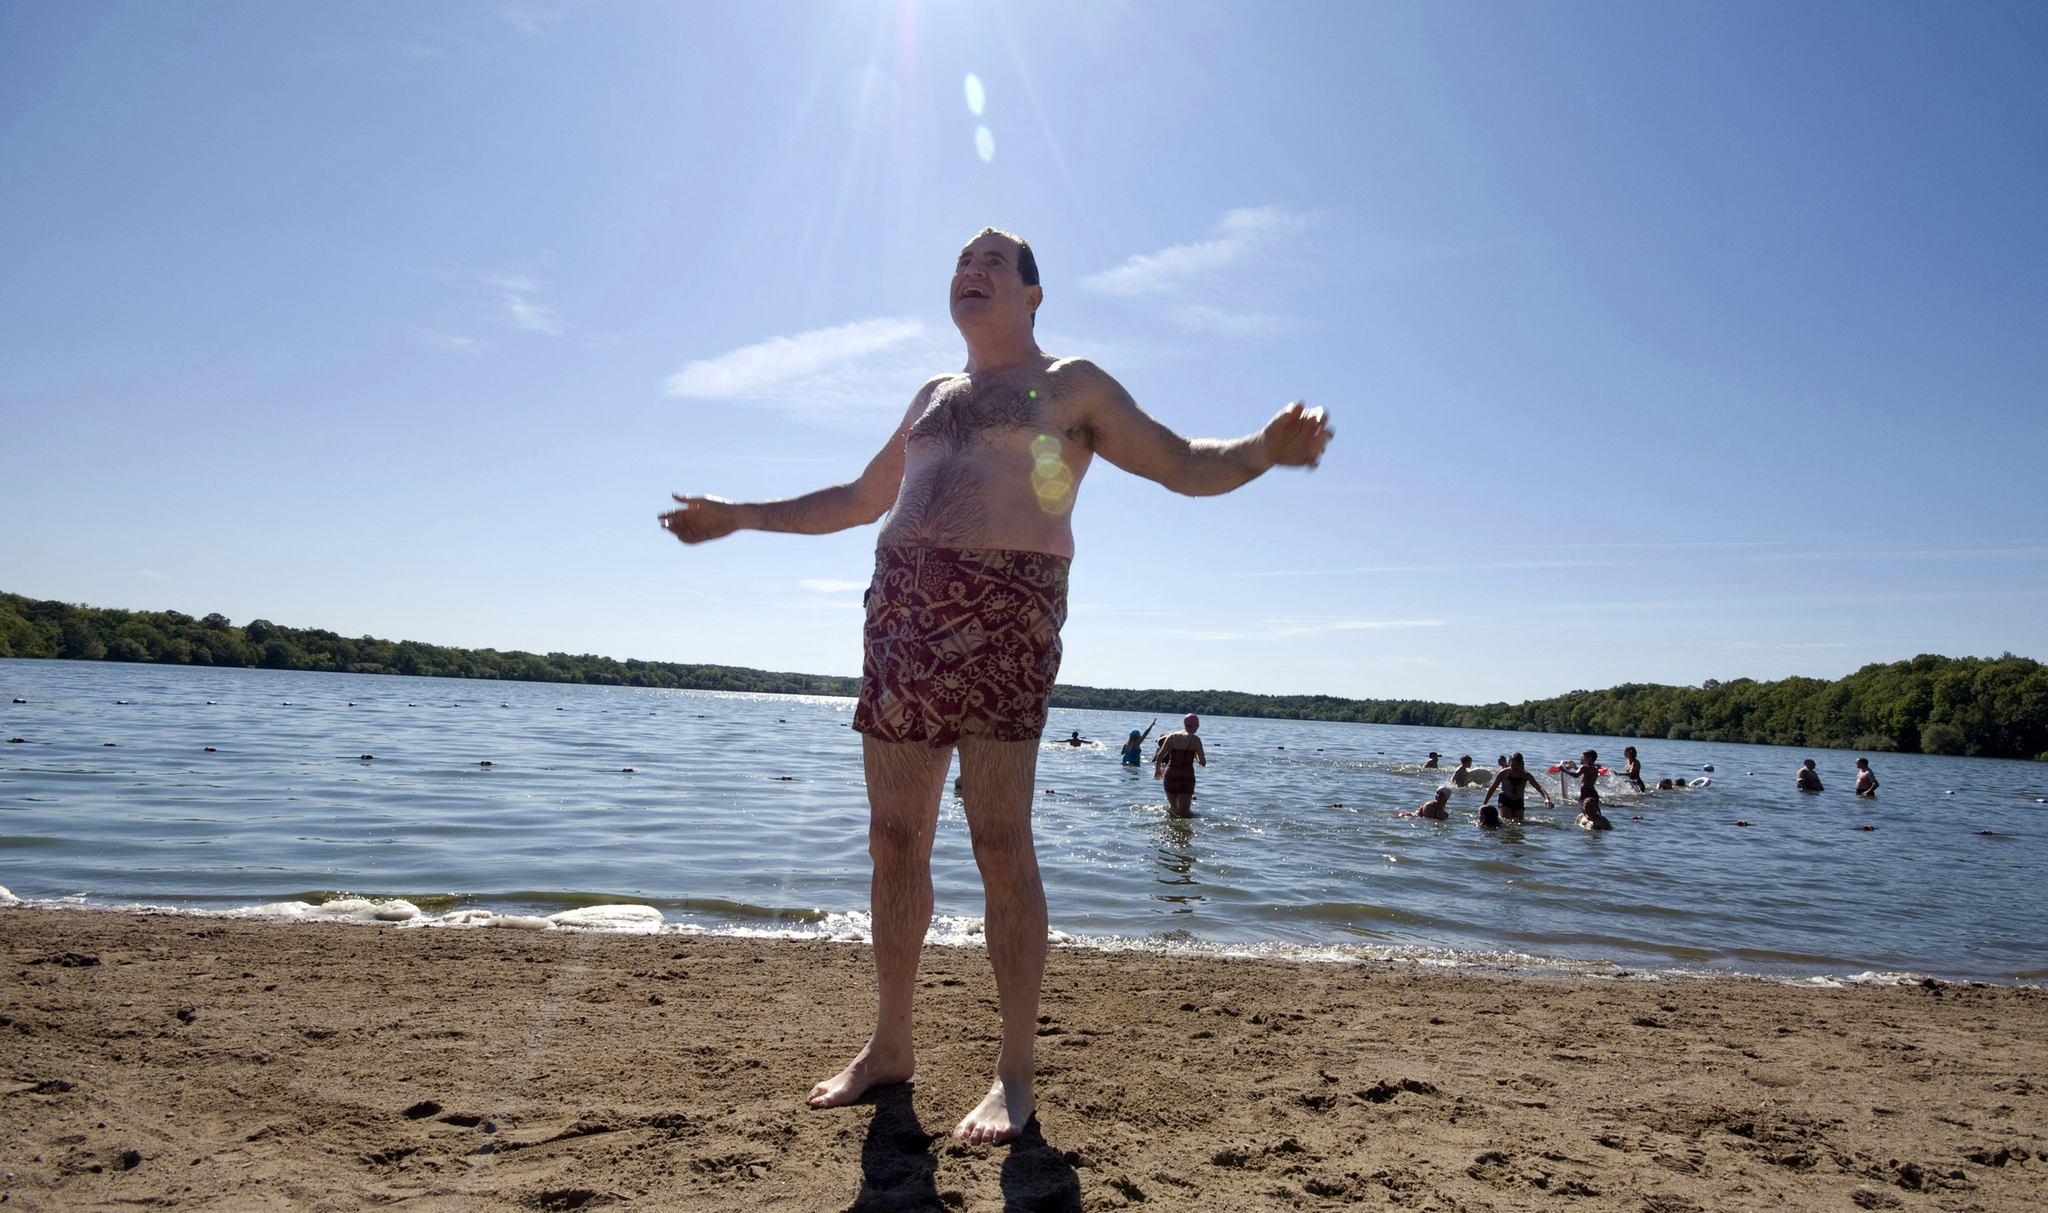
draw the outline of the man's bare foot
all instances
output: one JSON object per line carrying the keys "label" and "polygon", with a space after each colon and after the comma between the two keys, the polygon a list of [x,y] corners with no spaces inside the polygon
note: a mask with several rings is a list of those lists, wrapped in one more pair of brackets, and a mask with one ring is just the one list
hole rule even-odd
{"label": "man's bare foot", "polygon": [[956,1126],[953,1135],[976,1144],[995,1144],[1018,1137],[1035,1112],[1035,1093],[1028,1083],[1009,1088],[999,1077],[981,1103]]}
{"label": "man's bare foot", "polygon": [[907,1052],[899,1058],[884,1054],[871,1040],[840,1074],[816,1084],[807,1100],[809,1106],[820,1109],[843,1106],[856,1102],[871,1089],[910,1081],[914,1074],[914,1060]]}

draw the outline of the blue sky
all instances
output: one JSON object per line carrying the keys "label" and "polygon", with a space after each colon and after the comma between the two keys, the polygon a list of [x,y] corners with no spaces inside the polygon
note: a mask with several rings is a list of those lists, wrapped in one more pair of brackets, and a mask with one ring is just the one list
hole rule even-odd
{"label": "blue sky", "polygon": [[447,643],[853,673],[872,528],[821,538],[747,534],[686,551],[653,523],[671,490],[774,497],[852,477],[887,435],[916,383],[961,361],[943,292],[956,248],[985,223],[1027,234],[1045,273],[1041,344],[1094,358],[1183,433],[1237,436],[1295,396],[1330,409],[1339,433],[1323,468],[1192,501],[1101,465],[1081,490],[1065,682],[1484,701],[1638,681],[1838,674],[1921,652],[2048,655],[2048,477],[2041,473],[2048,360],[2048,15],[2024,4],[1010,4],[904,0],[837,4],[5,4],[0,25],[0,589],[102,605],[204,612]]}

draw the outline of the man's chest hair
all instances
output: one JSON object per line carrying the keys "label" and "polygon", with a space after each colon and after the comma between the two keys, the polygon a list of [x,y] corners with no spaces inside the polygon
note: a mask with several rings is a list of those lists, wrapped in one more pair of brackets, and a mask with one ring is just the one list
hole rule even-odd
{"label": "man's chest hair", "polygon": [[1011,432],[1067,432],[1071,423],[1065,417],[1074,404],[1075,386],[1064,377],[1041,373],[977,377],[962,375],[936,388],[925,412],[912,425],[909,436],[916,441],[937,443],[957,450],[980,438]]}

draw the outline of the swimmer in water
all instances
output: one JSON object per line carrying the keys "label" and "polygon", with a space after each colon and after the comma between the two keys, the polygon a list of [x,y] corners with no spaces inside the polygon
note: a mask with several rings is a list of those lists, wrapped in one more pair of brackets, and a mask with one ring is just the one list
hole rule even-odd
{"label": "swimmer in water", "polygon": [[1814,759],[1807,759],[1796,775],[1796,789],[1803,793],[1819,793],[1824,791],[1824,786],[1817,772]]}
{"label": "swimmer in water", "polygon": [[1454,770],[1451,776],[1451,786],[1462,788],[1477,782],[1477,774],[1471,768],[1472,759],[1468,754],[1460,758],[1459,766]]}
{"label": "swimmer in water", "polygon": [[1657,790],[1662,791],[1673,790],[1675,786],[1673,780],[1669,778],[1660,778]]}
{"label": "swimmer in water", "polygon": [[1480,809],[1477,822],[1479,828],[1487,830],[1498,829],[1501,824],[1500,812],[1492,804],[1483,804]]}
{"label": "swimmer in water", "polygon": [[1184,730],[1162,736],[1154,757],[1155,777],[1163,780],[1170,817],[1191,817],[1195,786],[1194,765],[1198,763],[1206,768],[1206,756],[1200,739],[1196,735],[1200,722],[1196,714],[1191,713],[1184,717]]}
{"label": "swimmer in water", "polygon": [[1432,799],[1419,807],[1414,816],[1436,820],[1446,820],[1448,816],[1446,808],[1450,793],[1449,787],[1439,787]]}
{"label": "swimmer in water", "polygon": [[1604,817],[1597,785],[1599,773],[1597,753],[1589,749],[1583,753],[1578,763],[1580,813],[1576,823],[1581,827],[1596,830],[1612,830],[1612,824]]}
{"label": "swimmer in water", "polygon": [[1088,744],[1087,740],[1082,738],[1077,730],[1073,730],[1069,738],[1061,742],[1075,748]]}
{"label": "swimmer in water", "polygon": [[1624,750],[1625,764],[1624,777],[1632,786],[1635,791],[1642,792],[1647,790],[1641,775],[1641,766],[1635,746],[1627,746]]}
{"label": "swimmer in water", "polygon": [[1428,754],[1427,760],[1423,765],[1423,769],[1440,769],[1439,764],[1439,754],[1433,751]]}
{"label": "swimmer in water", "polygon": [[1121,753],[1121,761],[1123,765],[1137,766],[1141,765],[1143,743],[1157,723],[1155,718],[1143,731],[1131,730]]}
{"label": "swimmer in water", "polygon": [[1547,805],[1554,808],[1555,803],[1536,775],[1526,770],[1524,759],[1519,751],[1507,756],[1507,766],[1499,771],[1487,788],[1482,801],[1482,810],[1487,810],[1497,788],[1500,793],[1500,814],[1508,820],[1523,820],[1526,789],[1532,787],[1543,797]]}
{"label": "swimmer in water", "polygon": [[1874,798],[1879,785],[1879,781],[1869,766],[1867,758],[1858,757],[1855,762],[1857,773],[1855,778],[1854,793],[1858,798]]}

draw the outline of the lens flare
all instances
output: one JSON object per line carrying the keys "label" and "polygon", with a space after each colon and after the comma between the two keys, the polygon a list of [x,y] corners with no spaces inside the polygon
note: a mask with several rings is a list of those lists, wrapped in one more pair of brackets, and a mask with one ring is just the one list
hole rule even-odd
{"label": "lens flare", "polygon": [[1041,434],[1032,441],[1030,448],[1034,461],[1032,476],[1033,487],[1041,508],[1045,513],[1056,515],[1066,513],[1072,504],[1073,483],[1071,471],[1060,456],[1060,442],[1052,436]]}
{"label": "lens flare", "polygon": [[986,103],[986,93],[983,83],[977,74],[970,72],[965,75],[964,86],[966,102],[971,113],[978,117],[983,114]]}
{"label": "lens flare", "polygon": [[995,147],[992,133],[986,125],[978,125],[974,135],[976,151],[979,157],[983,162],[991,162],[995,153]]}

